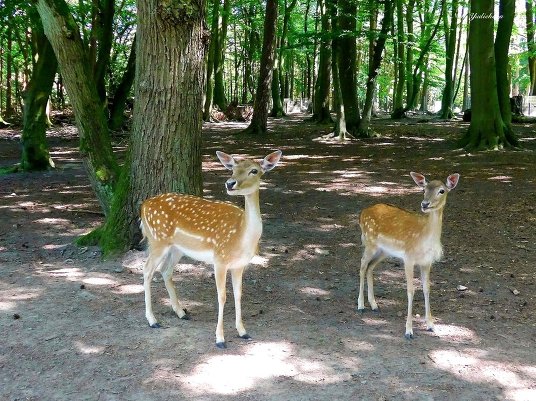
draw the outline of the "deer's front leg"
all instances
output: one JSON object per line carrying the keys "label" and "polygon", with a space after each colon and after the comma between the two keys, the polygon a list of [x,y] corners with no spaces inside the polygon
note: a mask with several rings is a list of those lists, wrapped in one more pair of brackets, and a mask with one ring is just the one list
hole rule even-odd
{"label": "deer's front leg", "polygon": [[233,289],[235,304],[236,324],[236,328],[238,332],[239,337],[243,339],[249,339],[251,338],[247,333],[242,321],[241,303],[242,289],[243,274],[245,267],[240,267],[242,268],[232,269],[231,273]]}
{"label": "deer's front leg", "polygon": [[215,265],[214,268],[215,277],[215,281],[217,289],[218,301],[218,318],[216,330],[216,346],[221,349],[226,348],[225,339],[224,340],[223,320],[224,308],[226,300],[226,268],[219,266]]}
{"label": "deer's front leg", "polygon": [[428,331],[434,331],[434,326],[429,299],[430,291],[430,275],[431,265],[421,266],[421,278],[423,290],[424,299],[425,303],[425,319]]}
{"label": "deer's front leg", "polygon": [[405,261],[405,272],[407,284],[408,311],[407,313],[406,328],[405,336],[407,339],[411,339],[415,336],[413,334],[412,323],[412,307],[414,291],[413,279],[414,275],[414,266],[413,262],[409,263]]}

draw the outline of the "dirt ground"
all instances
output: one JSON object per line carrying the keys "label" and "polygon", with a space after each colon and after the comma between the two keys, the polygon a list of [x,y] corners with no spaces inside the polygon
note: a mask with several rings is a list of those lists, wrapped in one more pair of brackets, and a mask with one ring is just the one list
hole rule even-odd
{"label": "dirt ground", "polygon": [[[229,282],[225,317],[226,351],[214,347],[217,308],[216,291],[211,266],[185,259],[176,267],[175,284],[192,317],[188,322],[174,317],[162,280],[153,283],[154,309],[163,329],[150,329],[145,318],[142,279],[143,252],[131,251],[120,260],[102,260],[98,248],[77,248],[72,241],[103,221],[78,155],[76,135],[72,126],[55,127],[49,137],[57,169],[37,174],[0,175],[0,400],[260,400],[536,400],[536,202],[536,127],[516,125],[525,151],[468,154],[454,148],[454,141],[468,125],[460,122],[375,121],[380,138],[342,143],[324,138],[330,128],[303,122],[304,116],[296,115],[270,122],[271,136],[246,140],[232,135],[245,125],[235,123],[205,124],[204,133],[205,196],[240,203],[241,199],[228,199],[223,185],[229,174],[214,157],[217,149],[240,156],[263,157],[275,148],[284,151],[281,164],[265,176],[261,197],[264,228],[260,252],[244,275],[243,320],[253,341],[238,339],[234,327],[234,306]],[[433,266],[431,302],[437,331],[425,332],[423,299],[416,273],[414,340],[404,339],[406,300],[405,280],[401,263],[391,258],[375,270],[376,297],[382,313],[356,313],[359,256],[361,251],[357,219],[360,209],[377,202],[387,202],[418,211],[422,195],[408,174],[412,170],[443,180],[453,171],[462,174],[458,187],[450,193],[443,224],[444,259]],[[3,129],[0,133],[0,167],[16,163],[19,157],[19,131]]]}

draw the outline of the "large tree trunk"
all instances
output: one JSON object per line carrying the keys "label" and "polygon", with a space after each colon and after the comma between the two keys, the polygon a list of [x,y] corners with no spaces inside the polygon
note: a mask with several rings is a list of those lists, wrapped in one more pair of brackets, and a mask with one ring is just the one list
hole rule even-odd
{"label": "large tree trunk", "polygon": [[80,137],[80,150],[90,181],[105,215],[109,212],[115,187],[119,173],[119,169],[113,153],[105,114],[100,102],[88,57],[87,49],[83,44],[76,24],[64,0],[38,0],[37,8],[42,20],[45,33],[52,44],[73,109]]}
{"label": "large tree trunk", "polygon": [[[473,18],[470,24],[469,53],[471,72],[470,76],[471,90],[471,122],[468,132],[460,139],[460,145],[469,150],[479,150],[498,149],[512,145],[507,136],[508,130],[501,114],[497,85],[497,77],[496,58],[494,48],[494,20],[490,18]],[[494,0],[471,0],[471,11],[473,15],[494,15]],[[500,34],[504,36],[500,40],[506,40],[505,31]],[[506,15],[501,20],[509,19]],[[505,23],[511,25],[510,20]]]}
{"label": "large tree trunk", "polygon": [[259,75],[255,97],[254,109],[252,119],[248,128],[246,128],[245,133],[258,134],[267,134],[267,125],[268,113],[271,91],[270,93],[274,62],[276,29],[278,10],[277,0],[267,0],[266,5],[266,10],[264,22],[264,35]]}
{"label": "large tree trunk", "polygon": [[339,8],[338,19],[340,30],[346,33],[339,38],[340,48],[344,50],[338,52],[338,64],[339,78],[341,83],[340,87],[346,119],[346,124],[348,132],[354,132],[357,128],[360,122],[360,118],[357,95],[357,78],[356,74],[357,62],[357,50],[355,33],[357,30],[356,26],[357,10],[357,3],[352,0],[339,0]]}
{"label": "large tree trunk", "polygon": [[[327,33],[331,31],[329,14],[327,11],[326,0],[319,1],[319,6],[321,13],[321,28],[323,34],[320,41],[320,49],[318,73],[315,88],[313,110],[313,120],[319,123],[326,123],[331,122],[329,103],[330,82],[331,68],[331,43]],[[339,74],[341,71],[341,67],[339,64]]]}
{"label": "large tree trunk", "polygon": [[[340,140],[344,140],[347,134],[345,113],[340,85],[340,81],[338,59],[338,53],[342,50],[340,46],[340,40],[335,36],[332,40],[332,68],[333,86],[334,108],[336,112],[336,120],[334,136]],[[332,31],[337,32],[339,28],[338,26],[337,3],[338,0],[328,0],[329,13],[331,17]]]}
{"label": "large tree trunk", "polygon": [[393,18],[393,1],[385,0],[384,15],[379,36],[375,39],[372,35],[370,39],[372,47],[371,57],[369,61],[369,66],[366,87],[366,95],[363,112],[358,131],[360,137],[370,137],[369,127],[371,118],[374,93],[377,75],[383,58],[383,52],[385,47],[385,43],[390,29]]}
{"label": "large tree trunk", "polygon": [[494,48],[496,61],[497,91],[500,111],[503,122],[505,126],[505,132],[506,146],[518,146],[518,141],[513,132],[512,123],[512,112],[510,102],[510,81],[508,72],[509,68],[509,52],[510,42],[515,15],[515,0],[501,0],[499,6],[499,15],[502,17],[499,19]]}
{"label": "large tree trunk", "polygon": [[177,8],[171,1],[153,0],[137,0],[138,12],[136,74],[136,83],[133,126],[130,148],[115,198],[111,215],[107,220],[100,241],[105,254],[121,251],[137,245],[141,238],[138,221],[140,204],[146,199],[159,193],[174,192],[202,195],[201,143],[202,111],[205,79],[205,56],[208,33],[204,28],[204,0],[183,1],[185,8]]}
{"label": "large tree trunk", "polygon": [[46,130],[48,123],[46,110],[54,79],[57,69],[57,61],[52,47],[45,35],[41,26],[41,22],[36,15],[32,28],[32,36],[37,52],[37,60],[33,67],[31,79],[24,93],[23,131],[21,137],[22,152],[20,170],[27,171],[44,170],[50,167],[55,167],[50,155],[46,137]]}

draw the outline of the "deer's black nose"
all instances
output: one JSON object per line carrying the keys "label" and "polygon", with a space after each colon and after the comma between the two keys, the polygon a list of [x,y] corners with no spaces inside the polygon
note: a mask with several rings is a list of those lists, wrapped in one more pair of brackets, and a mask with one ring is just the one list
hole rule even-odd
{"label": "deer's black nose", "polygon": [[233,179],[228,179],[230,180],[227,180],[225,185],[227,190],[233,190],[237,183],[237,181]]}
{"label": "deer's black nose", "polygon": [[426,209],[430,206],[430,202],[428,201],[422,201],[421,203],[421,207],[424,211]]}

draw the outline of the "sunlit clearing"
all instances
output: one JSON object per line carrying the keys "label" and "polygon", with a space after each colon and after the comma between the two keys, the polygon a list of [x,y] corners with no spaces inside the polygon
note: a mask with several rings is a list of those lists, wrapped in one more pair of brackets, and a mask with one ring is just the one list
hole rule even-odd
{"label": "sunlit clearing", "polygon": [[80,352],[84,354],[102,354],[105,348],[104,346],[92,346],[81,343],[83,342],[76,341],[75,344]]}
{"label": "sunlit clearing", "polygon": [[119,294],[134,294],[143,293],[144,291],[143,285],[139,284],[135,285],[134,284],[130,284],[128,285],[122,285],[116,288],[115,288],[113,292]]}
{"label": "sunlit clearing", "polygon": [[303,287],[305,288],[301,288],[300,291],[301,292],[308,295],[317,296],[325,296],[330,294],[330,292],[319,288],[307,287]]}
{"label": "sunlit clearing", "polygon": [[478,336],[474,331],[464,327],[453,325],[439,324],[435,324],[434,331],[435,334],[440,337],[444,337],[446,339],[450,342],[467,342],[469,341],[474,342],[478,342],[479,340]]}
{"label": "sunlit clearing", "polygon": [[[257,382],[277,377],[291,377],[296,381],[308,383],[315,383],[320,381],[324,384],[340,382],[342,378],[334,373],[333,369],[320,362],[304,358],[297,358],[292,352],[291,344],[283,342],[273,343],[262,343],[250,345],[244,355],[231,355],[227,354],[210,357],[195,368],[190,375],[181,378],[182,383],[192,391],[198,393],[236,394],[256,387]],[[292,356],[292,362],[288,359]]]}
{"label": "sunlit clearing", "polygon": [[495,361],[487,359],[494,353],[487,354],[477,349],[468,349],[462,354],[456,350],[439,350],[430,352],[430,356],[438,368],[442,369],[464,380],[472,382],[483,382],[490,383],[501,386],[505,392],[506,398],[511,400],[518,401],[532,400],[536,399],[536,389],[534,389],[534,385],[536,377],[535,367]]}
{"label": "sunlit clearing", "polygon": [[83,283],[91,285],[117,285],[118,283],[114,280],[102,277],[90,277],[82,280]]}

